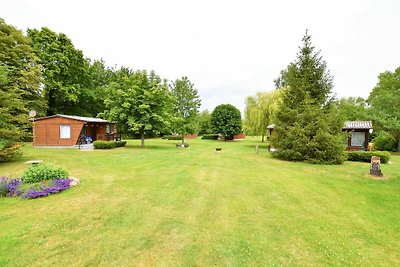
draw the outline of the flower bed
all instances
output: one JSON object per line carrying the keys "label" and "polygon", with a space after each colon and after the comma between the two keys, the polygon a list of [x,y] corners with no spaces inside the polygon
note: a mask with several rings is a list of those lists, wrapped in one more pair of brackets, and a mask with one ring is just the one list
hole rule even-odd
{"label": "flower bed", "polygon": [[20,178],[16,178],[10,179],[6,177],[2,177],[0,181],[0,197],[7,196],[11,197],[20,196],[25,199],[32,199],[47,196],[51,194],[55,194],[70,188],[70,187],[75,185],[76,181],[73,179],[56,179],[45,181],[35,185],[31,185],[27,190],[21,189],[25,186],[24,180]]}

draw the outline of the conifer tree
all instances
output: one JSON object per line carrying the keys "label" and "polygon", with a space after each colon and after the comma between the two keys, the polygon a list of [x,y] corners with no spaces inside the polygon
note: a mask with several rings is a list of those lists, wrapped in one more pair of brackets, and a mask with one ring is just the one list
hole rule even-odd
{"label": "conifer tree", "polygon": [[343,135],[341,134],[342,122],[336,108],[332,103],[333,78],[326,67],[326,63],[312,45],[311,37],[306,30],[306,33],[302,40],[303,44],[297,56],[296,61],[290,64],[285,72],[285,81],[287,86],[282,89],[282,102],[278,109],[276,116],[276,125],[271,145],[277,149],[276,157],[286,160],[295,161],[306,161],[312,163],[335,164],[341,164],[344,160],[344,144]]}

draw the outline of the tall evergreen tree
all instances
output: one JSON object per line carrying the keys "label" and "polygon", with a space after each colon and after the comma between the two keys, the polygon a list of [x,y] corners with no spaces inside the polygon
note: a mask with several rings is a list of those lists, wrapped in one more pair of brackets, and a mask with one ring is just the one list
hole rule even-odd
{"label": "tall evergreen tree", "polygon": [[185,134],[192,133],[196,133],[198,115],[201,102],[199,98],[197,89],[195,89],[193,84],[186,77],[182,77],[182,79],[178,79],[170,85],[171,92],[174,97],[174,103],[173,107],[174,117],[174,130],[182,135],[182,145],[184,142],[184,138]]}
{"label": "tall evergreen tree", "polygon": [[276,125],[272,140],[272,144],[278,151],[274,154],[279,158],[294,161],[305,161],[313,163],[338,164],[344,162],[344,143],[341,131],[343,121],[340,118],[335,105],[332,105],[333,98],[331,92],[333,85],[333,79],[326,67],[326,63],[312,45],[311,37],[307,31],[302,40],[303,44],[295,62],[290,63],[285,73],[286,86],[282,91],[282,102],[276,114]]}

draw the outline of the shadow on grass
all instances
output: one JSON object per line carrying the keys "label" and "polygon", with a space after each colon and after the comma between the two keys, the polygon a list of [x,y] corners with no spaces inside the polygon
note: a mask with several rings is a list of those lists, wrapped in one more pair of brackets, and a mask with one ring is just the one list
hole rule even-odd
{"label": "shadow on grass", "polygon": [[158,150],[163,149],[161,150],[172,149],[176,149],[174,144],[168,145],[146,145],[142,148],[139,143],[139,145],[128,144],[124,147],[127,149],[145,150]]}

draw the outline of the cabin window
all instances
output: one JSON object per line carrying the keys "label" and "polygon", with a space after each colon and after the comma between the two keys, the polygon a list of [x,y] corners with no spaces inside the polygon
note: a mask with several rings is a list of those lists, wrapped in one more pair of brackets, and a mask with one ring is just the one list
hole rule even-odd
{"label": "cabin window", "polygon": [[351,146],[359,146],[363,147],[365,142],[365,133],[363,132],[353,132],[351,138]]}
{"label": "cabin window", "polygon": [[71,125],[60,125],[60,139],[70,139],[71,137]]}
{"label": "cabin window", "polygon": [[108,123],[106,126],[106,132],[107,134],[111,133],[111,127]]}

